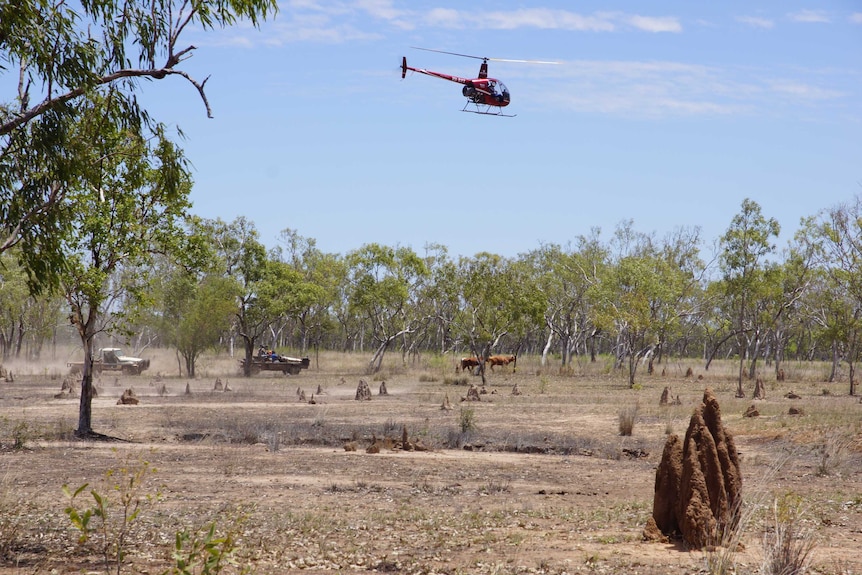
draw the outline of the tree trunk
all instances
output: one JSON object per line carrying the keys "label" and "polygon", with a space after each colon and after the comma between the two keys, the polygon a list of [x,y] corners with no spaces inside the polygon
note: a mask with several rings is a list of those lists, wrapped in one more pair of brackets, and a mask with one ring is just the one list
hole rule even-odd
{"label": "tree trunk", "polygon": [[93,354],[92,341],[93,337],[86,332],[92,331],[88,321],[88,325],[83,327],[84,335],[82,341],[84,348],[84,360],[80,402],[79,403],[79,417],[78,426],[75,432],[76,437],[85,437],[93,435],[92,424],[93,372]]}
{"label": "tree trunk", "polygon": [[836,341],[833,341],[831,345],[832,351],[832,356],[831,369],[830,374],[827,381],[833,384],[837,375],[838,367],[840,360],[840,355],[838,349],[838,345]]}
{"label": "tree trunk", "polygon": [[553,330],[550,330],[545,346],[544,346],[541,358],[541,366],[543,367],[546,365],[547,357],[553,342],[553,338],[554,334]]}
{"label": "tree trunk", "polygon": [[743,386],[744,368],[745,354],[744,339],[742,336],[738,336],[737,340],[739,357],[738,382],[736,397],[740,398],[745,396]]}

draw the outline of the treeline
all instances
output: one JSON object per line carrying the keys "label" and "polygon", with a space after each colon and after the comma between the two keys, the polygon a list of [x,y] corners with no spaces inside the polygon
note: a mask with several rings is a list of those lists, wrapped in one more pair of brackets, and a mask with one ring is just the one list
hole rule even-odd
{"label": "treeline", "polygon": [[[487,252],[454,259],[443,245],[427,245],[419,252],[409,247],[366,244],[346,254],[322,253],[314,240],[285,229],[276,247],[267,251],[251,221],[193,220],[187,226],[178,254],[161,253],[140,268],[117,267],[103,278],[105,298],[98,331],[126,334],[137,348],[159,346],[177,349],[188,375],[194,375],[196,359],[206,350],[223,349],[251,356],[260,345],[307,355],[321,349],[369,353],[369,371],[379,369],[386,351],[397,353],[406,364],[425,352],[488,355],[496,352],[540,354],[546,363],[567,367],[578,358],[588,362],[609,353],[633,386],[639,366],[650,371],[670,357],[700,357],[707,371],[714,358],[738,358],[740,382],[765,370],[780,370],[783,360],[831,360],[834,380],[843,361],[848,366],[851,394],[855,393],[854,375],[862,340],[862,204],[858,198],[851,204],[836,206],[806,220],[789,244],[778,247],[779,222],[764,216],[758,203],[746,199],[707,259],[698,228],[680,228],[663,238],[636,231],[631,222],[623,222],[607,240],[596,229],[566,245],[544,245],[511,259]],[[56,340],[58,329],[68,337],[70,299],[57,295],[32,295],[14,253],[8,252],[0,270],[0,348],[4,357],[40,354],[47,341]]]}

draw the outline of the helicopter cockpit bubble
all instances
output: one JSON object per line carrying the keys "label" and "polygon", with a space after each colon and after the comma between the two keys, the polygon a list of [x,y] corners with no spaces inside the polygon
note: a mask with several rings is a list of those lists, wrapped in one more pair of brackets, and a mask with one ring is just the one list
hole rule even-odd
{"label": "helicopter cockpit bubble", "polygon": [[510,95],[508,90],[504,83],[499,81],[489,83],[489,90],[495,98],[500,101],[504,101],[508,102],[510,99]]}

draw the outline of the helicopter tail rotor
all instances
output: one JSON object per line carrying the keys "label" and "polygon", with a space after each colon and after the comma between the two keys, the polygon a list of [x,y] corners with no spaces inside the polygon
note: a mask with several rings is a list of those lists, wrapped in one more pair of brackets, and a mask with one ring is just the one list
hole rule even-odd
{"label": "helicopter tail rotor", "polygon": [[402,67],[401,65],[402,71],[402,79],[406,78],[407,66],[406,57],[403,57],[402,62]]}

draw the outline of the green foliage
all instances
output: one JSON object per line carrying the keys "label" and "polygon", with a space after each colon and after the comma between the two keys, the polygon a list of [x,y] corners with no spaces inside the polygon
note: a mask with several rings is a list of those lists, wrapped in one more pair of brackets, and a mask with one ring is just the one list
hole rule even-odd
{"label": "green foliage", "polygon": [[459,426],[462,433],[473,432],[477,430],[476,423],[475,410],[471,407],[461,407],[459,418]]}
{"label": "green foliage", "polygon": [[[147,475],[156,471],[152,469],[147,461],[138,460],[132,465],[127,465],[107,471],[100,490],[85,483],[73,490],[67,485],[63,485],[63,493],[70,502],[64,510],[72,526],[79,531],[78,543],[84,545],[92,542],[102,557],[106,571],[113,569],[119,575],[126,557],[129,536],[144,506],[158,496],[157,492],[153,493],[144,488],[144,483]],[[87,491],[92,499],[91,503],[81,502],[81,498]]]}
{"label": "green foliage", "polygon": [[162,326],[161,331],[165,335],[166,343],[173,344],[185,361],[187,375],[194,378],[196,360],[202,352],[217,345],[221,336],[227,333],[237,310],[237,297],[239,293],[239,286],[233,278],[210,274],[201,276],[180,268],[168,279],[163,291],[164,312],[161,317]]}
{"label": "green foliage", "polygon": [[[203,84],[179,67],[197,48],[180,44],[183,31],[192,28],[208,29],[232,25],[243,18],[255,25],[277,11],[276,0],[206,0],[190,3],[172,0],[118,2],[114,0],[71,4],[32,0],[0,3],[0,63],[21,75],[15,91],[0,101],[0,254],[21,242],[29,248],[17,253],[34,291],[57,286],[66,263],[65,237],[86,212],[73,196],[76,190],[93,183],[92,175],[111,154],[101,156],[92,136],[110,125],[117,131],[134,134],[146,140],[160,129],[136,100],[139,78],[159,80],[175,74],[189,81],[201,98],[209,115],[210,111]],[[179,174],[165,171],[160,185],[172,186],[170,180]],[[94,105],[101,109],[99,115],[90,114]]]}
{"label": "green foliage", "polygon": [[[172,556],[174,563],[170,569],[164,571],[162,575],[216,575],[220,573],[226,568],[239,566],[235,556],[238,544],[238,538],[246,516],[236,518],[223,535],[218,533],[216,522],[212,522],[209,526],[200,531],[192,532],[185,530],[176,533],[174,548]],[[247,568],[242,568],[237,571],[243,573],[249,572]]]}

